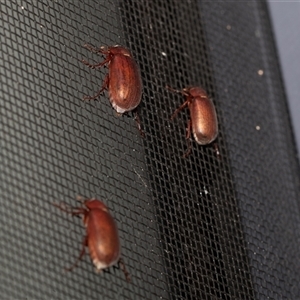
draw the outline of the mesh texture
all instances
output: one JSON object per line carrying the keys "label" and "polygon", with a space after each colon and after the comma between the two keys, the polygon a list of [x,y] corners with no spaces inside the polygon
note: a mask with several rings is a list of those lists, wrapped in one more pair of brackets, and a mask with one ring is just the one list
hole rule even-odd
{"label": "mesh texture", "polygon": [[[260,1],[236,2],[156,1],[62,1],[3,1],[0,7],[1,17],[0,103],[1,163],[2,168],[0,186],[1,204],[0,291],[3,299],[183,299],[296,299],[300,297],[299,281],[300,269],[299,244],[299,170],[266,4]],[[115,267],[96,275],[88,254],[73,272],[64,272],[64,268],[70,266],[79,254],[85,231],[80,218],[73,218],[54,207],[52,203],[63,202],[76,207],[76,195],[99,198],[107,205],[118,224],[122,247],[122,255],[133,282],[127,284],[121,271]],[[131,114],[118,117],[112,109],[106,91],[97,101],[82,102],[83,95],[93,95],[101,86],[108,69],[92,70],[81,63],[82,58],[95,63],[104,59],[82,47],[86,43],[98,46],[123,45],[130,49],[140,66],[144,86],[143,99],[139,108],[145,139],[140,136]],[[202,86],[215,103],[219,122],[218,146],[221,156],[217,156],[212,146],[201,147],[192,141],[192,153],[187,159],[181,157],[187,148],[185,129],[189,116],[187,108],[170,122],[173,111],[184,101],[183,97],[165,90],[166,84],[178,89],[193,85]]]}

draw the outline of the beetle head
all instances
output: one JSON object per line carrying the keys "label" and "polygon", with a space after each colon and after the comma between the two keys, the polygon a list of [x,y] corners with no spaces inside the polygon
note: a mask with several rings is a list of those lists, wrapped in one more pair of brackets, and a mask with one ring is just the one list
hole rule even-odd
{"label": "beetle head", "polygon": [[93,199],[89,199],[84,201],[84,205],[90,210],[95,209],[99,209],[104,211],[108,211],[108,209],[106,205],[102,202],[99,200]]}
{"label": "beetle head", "polygon": [[113,55],[119,54],[130,57],[132,56],[130,51],[127,49],[121,46],[117,45],[116,45],[112,47],[109,47],[108,51]]}

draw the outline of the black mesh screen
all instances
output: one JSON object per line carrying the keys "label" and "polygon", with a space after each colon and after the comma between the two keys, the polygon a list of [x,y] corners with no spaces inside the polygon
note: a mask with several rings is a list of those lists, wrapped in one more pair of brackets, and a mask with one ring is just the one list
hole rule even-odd
{"label": "black mesh screen", "polygon": [[[193,1],[156,1],[2,1],[0,8],[1,47],[0,60],[1,208],[0,287],[2,299],[294,299],[300,298],[299,172],[291,129],[266,4],[260,1],[237,2]],[[52,202],[63,202],[76,207],[76,195],[101,198],[110,209],[119,226],[123,257],[133,282],[127,284],[121,271],[115,267],[96,275],[88,254],[73,272],[65,272],[64,268],[70,266],[79,254],[84,231],[81,219],[73,218],[54,207]],[[82,59],[99,63],[103,58],[82,48],[86,42],[97,46],[121,44],[129,48],[140,66],[144,85],[143,98],[139,110],[146,137],[142,138],[131,115],[118,117],[112,109],[106,92],[96,101],[82,102],[83,95],[92,95],[101,88],[107,69],[91,70],[81,63]],[[188,110],[181,112],[175,120],[169,121],[173,112],[185,99],[165,89],[166,84],[178,89],[193,85],[202,86],[213,100],[217,110],[220,133],[217,140],[220,158],[212,146],[201,147],[194,141],[191,155],[185,159],[181,156],[186,150],[185,129],[189,116]]]}

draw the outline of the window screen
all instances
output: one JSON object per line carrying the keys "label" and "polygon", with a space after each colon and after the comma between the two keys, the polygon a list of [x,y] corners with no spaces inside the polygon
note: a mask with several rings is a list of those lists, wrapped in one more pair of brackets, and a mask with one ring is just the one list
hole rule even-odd
{"label": "window screen", "polygon": [[[0,118],[1,207],[0,288],[2,299],[295,299],[300,297],[299,280],[300,270],[299,241],[299,169],[266,3],[262,1],[232,2],[224,1],[1,1]],[[73,264],[80,253],[85,230],[81,219],[67,215],[52,205],[63,202],[71,206],[78,206],[77,195],[100,198],[109,208],[119,227],[123,258],[133,282],[127,283],[122,272],[116,266],[97,275],[87,254],[73,272],[64,272],[65,268]],[[83,96],[95,94],[101,87],[108,69],[92,70],[81,63],[82,58],[94,64],[103,60],[102,56],[90,52],[82,46],[87,43],[99,47],[119,44],[129,48],[140,67],[144,86],[139,113],[145,137],[140,136],[132,114],[117,116],[108,99],[107,90],[96,101],[82,101]],[[175,109],[183,103],[184,97],[166,90],[166,85],[179,89],[191,86],[202,86],[216,105],[219,124],[218,147],[219,157],[212,145],[200,146],[192,139],[192,153],[186,158],[181,157],[187,149],[186,127],[189,117],[188,109],[183,110],[173,121],[169,120]]]}

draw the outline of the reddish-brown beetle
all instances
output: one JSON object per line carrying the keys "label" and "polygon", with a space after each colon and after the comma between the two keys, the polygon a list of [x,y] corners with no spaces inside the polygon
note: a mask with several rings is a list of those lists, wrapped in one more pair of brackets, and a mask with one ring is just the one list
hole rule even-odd
{"label": "reddish-brown beetle", "polygon": [[86,235],[84,238],[82,245],[82,249],[79,256],[74,264],[68,269],[69,271],[76,267],[79,262],[85,254],[85,248],[88,247],[91,259],[96,268],[97,273],[117,263],[124,273],[127,281],[130,281],[130,277],[123,261],[120,257],[120,244],[117,226],[106,205],[99,200],[92,199],[79,200],[82,201],[84,206],[72,208],[64,205],[54,204],[55,206],[68,213],[74,216],[83,215],[83,222],[86,228]]}
{"label": "reddish-brown beetle", "polygon": [[[104,81],[102,87],[96,95],[92,96],[85,96],[83,100],[92,100],[98,98],[104,89],[108,89],[110,102],[119,115],[134,110],[140,104],[142,95],[142,83],[140,70],[129,50],[118,45],[106,48],[102,47],[98,49],[86,44],[85,47],[95,53],[100,53],[106,56],[105,57],[104,61],[96,64],[91,64],[84,60],[82,60],[83,63],[92,69],[96,68],[100,68],[106,64],[108,65],[109,72],[106,76]],[[137,113],[135,112],[139,130],[141,131],[139,119]]]}
{"label": "reddish-brown beetle", "polygon": [[166,88],[173,92],[183,94],[186,98],[185,102],[178,108],[175,111],[171,117],[171,120],[183,109],[188,105],[190,112],[190,120],[188,121],[186,137],[189,141],[189,145],[188,149],[184,155],[184,157],[188,156],[191,151],[191,145],[190,141],[191,129],[196,142],[200,145],[205,145],[209,144],[215,140],[218,134],[218,123],[216,111],[213,103],[206,93],[202,88],[196,87],[192,87],[186,88],[182,90],[176,90],[168,86]]}

